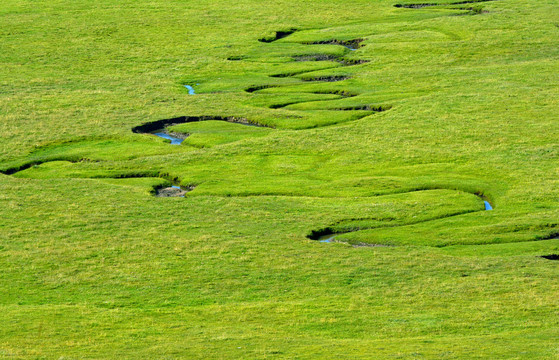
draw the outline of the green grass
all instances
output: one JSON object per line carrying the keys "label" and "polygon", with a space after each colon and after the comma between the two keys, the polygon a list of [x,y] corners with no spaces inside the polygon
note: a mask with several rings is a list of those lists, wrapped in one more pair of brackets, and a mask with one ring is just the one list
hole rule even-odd
{"label": "green grass", "polygon": [[[559,359],[558,264],[540,256],[559,253],[559,100],[558,1],[505,0],[410,9],[393,7],[398,1],[335,0],[258,2],[253,0],[227,1],[37,1],[5,0],[0,9],[0,173],[0,358],[67,358],[372,359]],[[132,133],[134,126],[180,116],[213,116],[243,118],[262,127],[212,120],[174,125],[167,130],[190,135],[177,147],[153,135]],[[156,198],[153,190],[171,183],[197,187],[184,198]],[[327,228],[339,233],[339,243],[325,244],[307,239],[311,232]],[[340,46],[312,42],[363,40],[355,52]],[[258,41],[290,28],[298,31],[271,43]],[[341,82],[307,81],[345,75]],[[495,210],[483,211],[483,199],[489,199]],[[386,247],[351,247],[362,242]],[[193,86],[197,95],[188,95],[185,84]]]}
{"label": "green grass", "polygon": [[255,138],[267,135],[271,130],[267,128],[247,126],[246,125],[231,123],[220,121],[204,121],[200,122],[188,123],[180,125],[176,125],[169,128],[172,131],[189,135],[182,144],[195,147],[209,147],[224,144],[241,140],[245,138]]}

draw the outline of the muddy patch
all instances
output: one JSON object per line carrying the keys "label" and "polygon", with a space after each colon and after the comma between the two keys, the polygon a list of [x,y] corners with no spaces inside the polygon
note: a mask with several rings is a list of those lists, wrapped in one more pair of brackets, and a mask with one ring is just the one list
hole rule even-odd
{"label": "muddy patch", "polygon": [[307,55],[298,55],[291,57],[296,61],[301,62],[322,61],[337,61],[340,57],[340,56],[325,54],[311,54]]}
{"label": "muddy patch", "polygon": [[440,6],[448,6],[457,5],[472,4],[488,2],[493,1],[498,1],[496,0],[465,0],[467,1],[462,1],[447,3],[427,3],[405,4],[395,4],[394,7],[399,8],[418,9],[427,7]]}
{"label": "muddy patch", "polygon": [[394,7],[398,8],[417,9],[428,7],[441,5],[442,4],[430,3],[420,3],[418,4],[395,4]]}
{"label": "muddy patch", "polygon": [[302,81],[311,82],[337,82],[349,79],[350,77],[351,76],[343,75],[331,75],[329,76],[321,76],[307,77],[301,78]]}
{"label": "muddy patch", "polygon": [[171,185],[173,186],[155,189],[156,193],[155,194],[156,197],[185,197],[186,194],[194,189],[194,186],[185,187],[183,188],[177,185]]}
{"label": "muddy patch", "polygon": [[343,107],[337,108],[332,110],[343,111],[366,111],[381,112],[386,111],[390,109],[390,107],[386,107],[373,105],[358,105],[354,106]]}
{"label": "muddy patch", "polygon": [[366,248],[383,247],[394,247],[394,245],[378,244],[366,243],[358,242],[360,243],[351,244],[352,247],[357,248]]}

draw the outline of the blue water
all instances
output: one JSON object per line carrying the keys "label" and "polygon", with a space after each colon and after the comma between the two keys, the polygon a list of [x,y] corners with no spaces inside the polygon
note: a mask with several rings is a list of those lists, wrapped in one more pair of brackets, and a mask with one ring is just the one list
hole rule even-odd
{"label": "blue water", "polygon": [[195,95],[195,91],[193,87],[189,85],[184,85],[185,88],[188,89],[188,94],[191,95]]}
{"label": "blue water", "polygon": [[493,210],[492,206],[491,205],[488,201],[484,201],[485,207],[486,212],[488,210]]}
{"label": "blue water", "polygon": [[153,134],[155,135],[162,138],[167,139],[171,141],[171,145],[179,145],[185,140],[173,136],[163,132],[158,132]]}
{"label": "blue water", "polygon": [[331,243],[335,242],[335,235],[330,234],[328,235],[323,236],[318,239],[320,243]]}

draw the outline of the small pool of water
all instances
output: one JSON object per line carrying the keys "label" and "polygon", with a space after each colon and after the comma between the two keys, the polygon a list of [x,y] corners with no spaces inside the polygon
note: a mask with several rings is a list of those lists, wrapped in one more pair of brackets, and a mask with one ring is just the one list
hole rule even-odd
{"label": "small pool of water", "polygon": [[184,85],[184,87],[188,90],[188,94],[191,95],[195,95],[195,91],[193,87],[189,85]]}
{"label": "small pool of water", "polygon": [[493,209],[491,205],[488,201],[484,201],[485,209],[486,211],[490,210],[494,210]]}
{"label": "small pool of water", "polygon": [[159,137],[170,140],[171,141],[171,145],[179,145],[185,140],[177,137],[176,137],[164,132],[155,132],[153,134]]}
{"label": "small pool of water", "polygon": [[322,236],[317,239],[319,242],[324,243],[331,243],[335,242],[335,236],[337,235],[332,234],[329,234]]}

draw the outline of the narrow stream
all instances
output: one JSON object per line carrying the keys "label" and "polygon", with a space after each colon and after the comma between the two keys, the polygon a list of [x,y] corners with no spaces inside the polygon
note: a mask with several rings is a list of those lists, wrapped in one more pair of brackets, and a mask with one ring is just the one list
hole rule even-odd
{"label": "narrow stream", "polygon": [[132,132],[137,133],[154,135],[171,141],[170,145],[180,145],[190,134],[184,134],[171,132],[166,128],[176,125],[187,123],[213,120],[214,121],[223,121],[247,126],[260,127],[269,127],[269,126],[253,123],[252,123],[246,118],[230,116],[226,117],[220,116],[183,116],[179,117],[149,122],[132,128]]}
{"label": "narrow stream", "polygon": [[[336,239],[337,236],[347,234],[352,232],[354,231],[350,231],[348,232],[343,232],[335,233],[337,232],[332,232],[322,233],[324,234],[317,237],[316,237],[312,235],[306,236],[312,240],[313,240],[317,241],[321,243],[333,243],[338,242]],[[484,211],[488,211],[493,210],[493,208],[491,204],[486,200],[484,200]]]}
{"label": "narrow stream", "polygon": [[184,140],[184,138],[179,138],[165,132],[162,132],[162,130],[160,130],[156,132],[153,132],[153,134],[164,139],[167,139],[171,141],[170,145],[180,145]]}
{"label": "narrow stream", "polygon": [[184,87],[188,90],[188,94],[191,95],[195,95],[195,91],[193,87],[189,85],[184,85]]}
{"label": "narrow stream", "polygon": [[324,235],[318,238],[318,241],[321,243],[330,243],[335,242],[335,238],[337,234],[326,234],[328,235]]}

